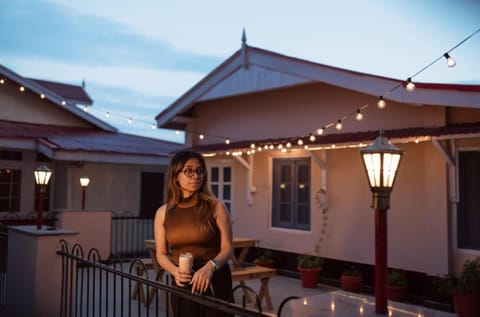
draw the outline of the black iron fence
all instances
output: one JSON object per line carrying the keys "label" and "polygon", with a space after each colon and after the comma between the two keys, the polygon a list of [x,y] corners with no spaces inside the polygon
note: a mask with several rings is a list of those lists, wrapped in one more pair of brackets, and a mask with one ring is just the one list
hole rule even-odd
{"label": "black iron fence", "polygon": [[[150,276],[140,260],[136,259],[129,262],[123,262],[117,257],[112,257],[107,263],[99,261],[100,257],[98,251],[92,248],[86,256],[78,243],[71,248],[66,241],[61,240],[61,249],[57,252],[62,258],[62,282],[60,316],[167,316],[171,316],[172,306],[171,299],[172,295],[190,302],[195,302],[211,310],[214,314],[227,313],[237,316],[275,316],[275,314],[263,312],[257,295],[251,288],[245,287],[255,299],[253,307],[247,306],[244,296],[240,304],[224,301],[208,296],[194,294],[172,285],[166,280],[168,276],[161,273],[154,277]],[[293,298],[287,298],[279,307],[278,316],[281,316],[281,311],[284,303]],[[238,285],[233,289],[234,293],[243,286]]]}
{"label": "black iron fence", "polygon": [[134,216],[130,211],[125,211],[122,215],[118,215],[114,212],[112,216],[111,252],[125,259],[148,256],[148,253],[144,245],[144,239],[153,239],[153,223],[154,219],[150,217],[144,217]]}

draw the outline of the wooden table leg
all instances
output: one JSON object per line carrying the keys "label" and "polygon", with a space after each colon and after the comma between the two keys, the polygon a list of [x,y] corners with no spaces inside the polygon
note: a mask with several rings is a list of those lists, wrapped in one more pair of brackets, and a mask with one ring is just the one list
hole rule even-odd
{"label": "wooden table leg", "polygon": [[271,310],[273,309],[273,306],[271,298],[269,291],[268,282],[269,284],[269,277],[265,278],[262,278],[261,281],[261,286],[258,295],[260,302],[262,301],[263,297],[265,297],[265,299],[267,306],[268,309]]}

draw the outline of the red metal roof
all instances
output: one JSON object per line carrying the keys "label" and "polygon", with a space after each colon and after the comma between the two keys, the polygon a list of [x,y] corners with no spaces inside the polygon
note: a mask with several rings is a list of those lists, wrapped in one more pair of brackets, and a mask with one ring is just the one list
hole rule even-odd
{"label": "red metal roof", "polygon": [[[201,152],[230,151],[233,149],[248,149],[253,142],[256,147],[273,144],[274,146],[288,142],[295,146],[298,139],[303,138],[304,144],[312,147],[319,146],[328,146],[334,144],[339,145],[343,144],[362,143],[372,142],[379,134],[379,130],[367,131],[346,133],[330,134],[320,136],[316,136],[316,140],[313,142],[308,141],[308,136],[301,136],[285,138],[281,138],[257,140],[249,140],[233,142],[229,144],[221,143],[195,146],[190,149]],[[480,133],[480,122],[457,124],[435,127],[414,127],[402,129],[398,129],[384,130],[384,136],[390,139],[405,139],[419,137],[445,137]]]}
{"label": "red metal roof", "polygon": [[166,156],[182,147],[182,144],[138,136],[127,134],[105,131],[93,128],[71,127],[35,124],[29,123],[5,121],[0,121],[0,138],[11,139],[34,140],[55,151],[69,151],[73,152],[77,151],[101,153],[155,156]]}
{"label": "red metal roof", "polygon": [[30,78],[31,80],[44,87],[50,90],[66,99],[76,103],[87,105],[92,105],[93,101],[88,95],[83,88],[84,87],[79,86],[42,80]]}

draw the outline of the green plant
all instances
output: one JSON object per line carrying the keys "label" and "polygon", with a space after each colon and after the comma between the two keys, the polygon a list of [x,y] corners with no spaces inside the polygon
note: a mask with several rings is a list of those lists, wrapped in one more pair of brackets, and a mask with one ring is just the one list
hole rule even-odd
{"label": "green plant", "polygon": [[305,268],[321,268],[324,263],[324,259],[318,256],[313,255],[305,253],[304,254],[300,254],[297,258],[297,263],[298,267]]}
{"label": "green plant", "polygon": [[463,265],[462,271],[458,277],[456,277],[450,274],[444,275],[438,278],[437,278],[436,282],[439,292],[446,294],[450,294],[455,291],[459,294],[480,294],[480,256],[474,257],[476,258],[466,260]]}
{"label": "green plant", "polygon": [[361,277],[361,275],[359,271],[358,271],[354,265],[351,265],[351,266],[343,271],[342,276],[356,276]]}
{"label": "green plant", "polygon": [[257,260],[265,261],[268,260],[272,260],[272,251],[268,249],[258,248],[257,249]]}
{"label": "green plant", "polygon": [[402,270],[396,270],[392,269],[388,274],[387,280],[387,284],[390,286],[405,286],[405,288],[408,284],[405,274],[406,273]]}

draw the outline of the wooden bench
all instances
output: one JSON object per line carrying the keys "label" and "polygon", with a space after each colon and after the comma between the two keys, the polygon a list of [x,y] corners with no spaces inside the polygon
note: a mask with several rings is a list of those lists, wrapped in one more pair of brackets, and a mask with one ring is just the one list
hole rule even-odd
{"label": "wooden bench", "polygon": [[[269,290],[268,284],[271,277],[276,274],[276,270],[271,268],[256,265],[252,266],[232,268],[232,282],[239,281],[242,285],[246,280],[260,279],[261,283],[259,292],[257,293],[260,303],[264,297],[266,302],[268,309],[273,309],[273,306]],[[247,297],[248,298],[247,294],[244,292]]]}

